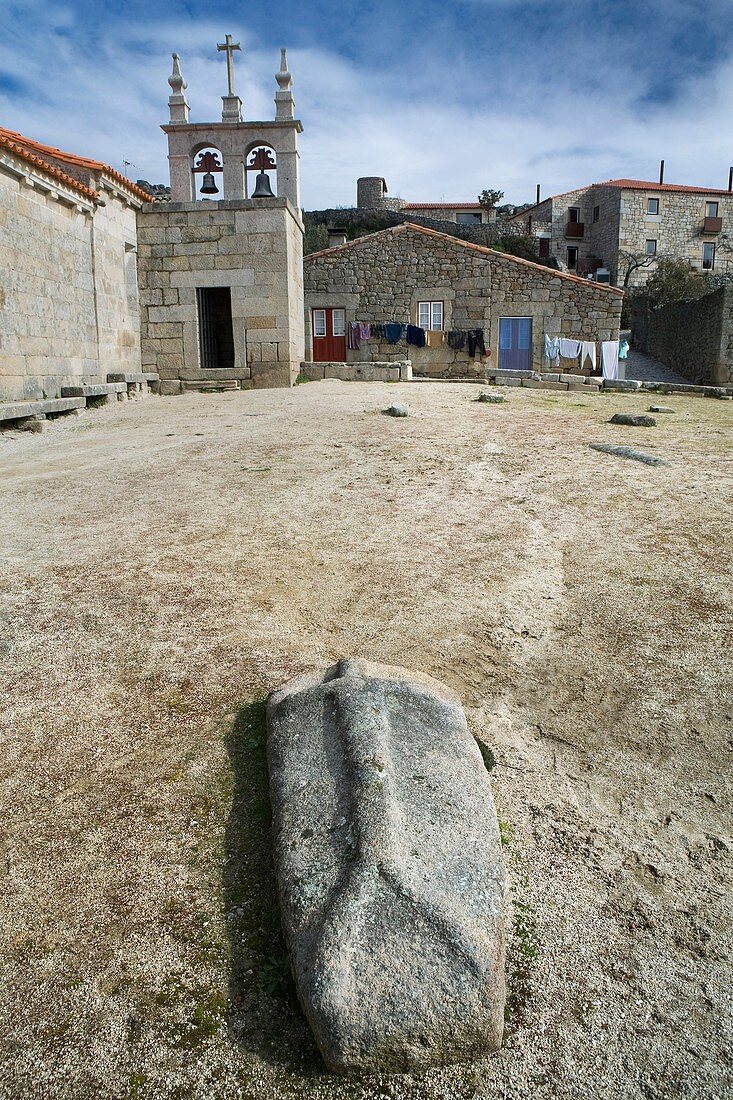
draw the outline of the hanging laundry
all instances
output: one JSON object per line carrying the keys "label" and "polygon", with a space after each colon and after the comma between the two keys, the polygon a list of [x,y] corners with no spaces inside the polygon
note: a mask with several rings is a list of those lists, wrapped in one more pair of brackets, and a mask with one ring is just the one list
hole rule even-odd
{"label": "hanging laundry", "polygon": [[484,333],[482,328],[468,331],[467,335],[468,351],[469,357],[475,357],[477,353],[481,355],[485,355]]}
{"label": "hanging laundry", "polygon": [[585,366],[586,359],[590,360],[591,366],[593,371],[596,372],[596,346],[595,341],[583,341],[581,346],[580,361],[580,365],[581,369]]}
{"label": "hanging laundry", "polygon": [[424,347],[426,342],[425,331],[423,328],[409,324],[408,323],[406,337],[407,343],[419,347]]}
{"label": "hanging laundry", "polygon": [[373,339],[378,340],[382,340],[384,337],[384,325],[381,323],[371,323],[371,334]]}
{"label": "hanging laundry", "polygon": [[395,322],[389,322],[384,324],[384,337],[386,341],[392,344],[399,342],[404,337],[405,329],[405,325]]}
{"label": "hanging laundry", "polygon": [[629,342],[625,338],[620,342],[619,359],[621,360],[625,360],[627,359],[630,348]]}
{"label": "hanging laundry", "polygon": [[567,338],[560,338],[559,345],[560,354],[563,358],[572,359],[578,359],[581,348],[581,342],[575,339]]}
{"label": "hanging laundry", "polygon": [[402,338],[405,326],[399,323],[392,322],[384,325],[384,334],[387,341],[391,344],[395,344]]}
{"label": "hanging laundry", "polygon": [[619,347],[619,342],[613,340],[609,341],[603,341],[601,345],[602,359],[602,372],[604,378],[613,379],[618,379]]}
{"label": "hanging laundry", "polygon": [[445,332],[441,330],[426,330],[426,343],[429,348],[436,348],[442,346],[445,340]]}
{"label": "hanging laundry", "polygon": [[368,323],[360,322],[358,326],[359,330],[359,337],[360,341],[367,341],[371,339],[371,325]]}
{"label": "hanging laundry", "polygon": [[349,322],[347,330],[347,348],[351,350],[357,350],[360,348],[359,329],[359,324],[355,322]]}
{"label": "hanging laundry", "polygon": [[556,337],[552,337],[546,334],[544,335],[544,345],[545,349],[544,354],[547,361],[552,364],[556,364],[560,354],[560,339]]}
{"label": "hanging laundry", "polygon": [[455,350],[463,350],[466,344],[466,331],[454,330],[448,332],[447,336],[449,347]]}

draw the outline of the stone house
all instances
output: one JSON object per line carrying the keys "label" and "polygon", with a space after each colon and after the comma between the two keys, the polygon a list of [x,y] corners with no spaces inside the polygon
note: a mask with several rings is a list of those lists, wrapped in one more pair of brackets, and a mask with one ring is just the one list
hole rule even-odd
{"label": "stone house", "polygon": [[140,372],[139,310],[137,284],[137,212],[150,196],[106,164],[41,144],[16,132],[0,128],[0,400],[11,401],[60,397],[62,387],[106,382],[108,372]]}
{"label": "stone house", "polygon": [[655,258],[662,256],[685,260],[702,271],[733,272],[733,191],[626,179],[615,179],[570,191],[548,198],[514,215],[508,220],[536,239],[540,259],[554,259],[562,270],[591,275],[615,285],[631,287],[643,285],[654,269]]}
{"label": "stone house", "polygon": [[395,196],[389,196],[386,181],[381,177],[362,177],[357,180],[357,209],[365,211],[389,211],[463,225],[471,225],[492,224],[496,219],[495,209],[487,210],[477,202],[454,203],[436,202],[411,203]]}
{"label": "stone house", "polygon": [[[405,223],[305,257],[306,358],[316,361],[373,362],[411,360],[416,375],[483,375],[487,366],[529,370],[543,367],[544,334],[593,341],[618,339],[623,293],[618,289],[545,267],[411,223]],[[433,331],[432,346],[418,347],[404,343],[391,344],[384,338],[363,340],[359,348],[346,348],[349,322],[413,324]],[[478,344],[472,351],[451,346],[446,335],[452,331],[467,333],[482,329],[486,357]]]}

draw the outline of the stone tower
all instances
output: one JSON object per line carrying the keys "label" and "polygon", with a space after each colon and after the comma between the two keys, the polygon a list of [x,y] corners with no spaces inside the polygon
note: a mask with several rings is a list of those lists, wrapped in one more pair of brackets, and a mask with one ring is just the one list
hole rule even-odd
{"label": "stone tower", "polygon": [[171,201],[145,205],[139,220],[139,268],[143,363],[160,371],[163,393],[177,393],[189,389],[290,385],[297,375],[304,350],[302,265],[303,227],[300,208],[298,136],[303,126],[295,117],[291,77],[284,48],[276,75],[275,118],[268,121],[243,121],[242,102],[235,90],[234,54],[241,49],[229,34],[217,49],[226,55],[227,85],[220,122],[192,122],[180,60],[175,53],[170,77],[169,122],[161,127],[168,137]]}

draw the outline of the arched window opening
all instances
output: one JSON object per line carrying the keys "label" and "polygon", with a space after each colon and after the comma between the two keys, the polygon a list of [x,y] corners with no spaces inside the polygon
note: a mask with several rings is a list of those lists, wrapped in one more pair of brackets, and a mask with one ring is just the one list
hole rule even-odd
{"label": "arched window opening", "polygon": [[223,173],[223,164],[221,152],[214,147],[208,147],[199,151],[194,155],[193,172],[194,187],[193,188],[194,200],[212,200],[217,201],[224,198]]}
{"label": "arched window opening", "polygon": [[246,159],[247,197],[277,197],[277,165],[274,151],[271,147],[259,146],[250,151]]}

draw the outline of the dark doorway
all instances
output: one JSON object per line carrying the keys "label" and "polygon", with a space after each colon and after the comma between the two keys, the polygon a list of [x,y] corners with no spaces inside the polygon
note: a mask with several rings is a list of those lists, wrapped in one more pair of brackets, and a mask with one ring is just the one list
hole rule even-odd
{"label": "dark doorway", "polygon": [[235,361],[231,301],[231,291],[229,287],[219,288],[197,288],[200,360],[202,369],[234,369]]}

